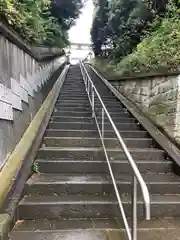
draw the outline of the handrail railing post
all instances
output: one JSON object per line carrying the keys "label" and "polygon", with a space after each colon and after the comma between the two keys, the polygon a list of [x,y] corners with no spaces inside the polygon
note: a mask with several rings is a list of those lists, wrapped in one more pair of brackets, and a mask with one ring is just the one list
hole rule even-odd
{"label": "handrail railing post", "polygon": [[87,88],[88,94],[89,96],[90,87],[90,83],[88,77],[87,78]]}
{"label": "handrail railing post", "polygon": [[102,108],[102,133],[101,133],[103,141],[104,141],[104,108]]}
{"label": "handrail railing post", "polygon": [[132,231],[132,240],[137,240],[137,180],[135,176],[133,176],[132,185],[133,185],[132,194],[132,227],[131,225]]}
{"label": "handrail railing post", "polygon": [[94,112],[94,89],[92,85],[92,116],[93,118],[95,113]]}
{"label": "handrail railing post", "polygon": [[87,76],[85,74],[85,86],[87,92]]}

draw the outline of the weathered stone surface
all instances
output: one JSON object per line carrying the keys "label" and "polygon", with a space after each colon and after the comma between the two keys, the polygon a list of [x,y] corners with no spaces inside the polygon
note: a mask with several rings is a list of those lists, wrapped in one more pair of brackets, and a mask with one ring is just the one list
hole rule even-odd
{"label": "weathered stone surface", "polygon": [[10,224],[11,220],[9,215],[7,214],[0,214],[0,240],[4,240],[8,239],[8,235],[10,228]]}
{"label": "weathered stone surface", "polygon": [[[13,121],[9,121],[0,119],[0,168],[2,167],[10,153],[12,152],[15,146],[19,141],[24,132],[27,128],[29,124],[34,117],[48,93],[54,83],[53,80],[51,82],[46,84],[42,89],[38,88],[36,93],[34,90],[34,97],[28,96],[28,104],[21,100],[22,106],[22,111],[17,110],[13,109]],[[18,82],[20,82],[20,74],[25,78],[36,73],[38,69],[47,64],[49,62],[39,62],[31,55],[26,51],[16,45],[17,43],[12,42],[1,33],[0,36],[0,83],[11,89],[11,77],[15,79]]]}
{"label": "weathered stone surface", "polygon": [[180,87],[179,80],[180,76],[169,76],[167,77],[156,77],[144,79],[122,81],[120,86],[119,91],[140,108],[143,112],[147,114],[155,124],[161,127],[170,137],[174,139],[180,143]]}

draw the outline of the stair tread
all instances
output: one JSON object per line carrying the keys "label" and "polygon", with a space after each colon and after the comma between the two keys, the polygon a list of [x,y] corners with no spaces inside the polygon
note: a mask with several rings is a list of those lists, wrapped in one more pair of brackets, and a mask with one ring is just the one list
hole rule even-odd
{"label": "stair tread", "polygon": [[[71,184],[76,183],[82,184],[95,183],[108,183],[112,184],[110,175],[104,174],[62,174],[43,173],[39,174],[34,174],[28,179],[27,183],[30,184],[50,184],[67,183]],[[142,176],[145,181],[145,182],[154,184],[158,183],[179,184],[180,182],[180,178],[177,176],[170,173],[166,174],[153,174],[147,173],[149,174],[142,174]],[[128,174],[120,174],[122,175],[117,175],[115,176],[117,184],[118,183],[122,182],[127,183],[131,183],[132,181],[132,177]]]}
{"label": "stair tread", "polygon": [[[124,231],[123,232],[115,230],[116,231],[110,230],[111,231],[94,229],[90,230],[78,229],[80,230],[75,230],[51,231],[51,230],[43,232],[36,232],[32,231],[22,232],[14,232],[12,238],[13,236],[13,240],[25,239],[28,240],[58,240],[56,239],[65,240],[70,240],[68,239],[74,240],[78,239],[79,240],[112,240],[110,239],[117,240],[124,240],[128,239]],[[168,239],[175,240],[179,240],[180,230],[176,229],[172,228],[174,229],[153,229],[155,230],[147,229],[143,230],[138,233],[138,239],[141,240],[145,240],[143,239],[150,240],[170,240]]]}
{"label": "stair tread", "polygon": [[[63,150],[80,151],[85,151],[83,150],[90,151],[103,151],[103,148],[101,147],[89,147],[91,148],[87,147],[51,147],[45,146],[47,147],[40,148],[40,150],[53,150],[57,151],[62,150],[63,152]],[[153,152],[164,152],[164,150],[162,150],[154,148],[142,148],[144,149],[138,148],[128,148],[129,151],[136,152],[148,152],[146,151]],[[113,148],[107,148],[107,151],[112,151],[125,152],[121,149]]]}
{"label": "stair tread", "polygon": [[[118,132],[122,133],[127,132],[138,133],[142,132],[147,133],[147,131],[139,130],[121,130]],[[60,132],[65,130],[61,129],[52,129],[50,128],[46,131],[56,131],[54,132],[60,131]],[[98,134],[97,130],[93,130],[83,129],[80,131],[87,132],[97,132]],[[79,133],[79,130],[75,129],[70,129],[72,130],[68,130],[74,132],[78,131]],[[112,130],[107,130],[104,132],[115,132]]]}
{"label": "stair tread", "polygon": [[[46,149],[48,150],[50,149],[59,151],[57,150],[63,150],[70,149],[76,151],[85,151],[83,150],[92,151],[103,151],[103,148],[101,147],[84,147],[86,148],[82,147],[62,147],[64,148],[58,147],[42,147],[44,148],[40,148],[40,150]],[[128,149],[129,151],[136,152],[142,151],[143,152],[150,151],[155,152],[153,151],[158,152],[163,152],[165,151],[157,148],[129,148]],[[107,148],[108,151],[120,151],[124,152],[123,151],[122,149],[112,148]]]}
{"label": "stair tread", "polygon": [[[105,219],[101,218],[85,219],[80,219],[76,218],[74,219],[67,219],[62,220],[56,219],[41,219],[29,220],[19,221],[16,225],[13,230],[16,231],[35,231],[48,230],[52,231],[57,230],[74,229],[105,229],[103,228],[110,229],[124,229],[123,222],[122,224],[122,219],[114,218]],[[138,220],[138,229],[142,229],[144,230],[148,228],[154,229],[163,228],[167,229],[172,229],[180,226],[180,218],[164,218],[162,219],[152,219],[148,221],[144,220]]]}
{"label": "stair tread", "polygon": [[[96,126],[92,118],[89,122],[77,122],[79,121],[70,122],[58,121],[52,120],[48,123],[52,123],[65,124],[70,124],[68,125],[75,124],[92,124]],[[125,122],[123,123],[116,123],[116,125],[128,125],[132,126],[133,125],[138,125],[135,123],[129,123]],[[105,123],[107,122],[103,123],[106,125],[109,125],[111,123]]]}
{"label": "stair tread", "polygon": [[[74,147],[72,146],[80,147],[78,146],[85,147],[101,147],[102,143],[100,137],[96,136],[90,136],[92,137],[84,136],[81,137],[77,136],[73,137],[71,134],[69,137],[65,136],[45,136],[43,140],[44,145],[46,146],[59,147]],[[132,137],[124,137],[123,139],[125,143],[128,148],[132,147],[136,148],[140,147],[140,148],[144,147],[148,147],[152,148],[153,146],[153,142],[152,138],[143,136],[142,137],[134,136],[134,138]],[[104,142],[106,146],[106,147],[111,148],[111,147],[116,148],[122,148],[122,147],[117,138],[114,135],[114,138],[106,137],[104,138]]]}
{"label": "stair tread", "polygon": [[[91,164],[96,163],[104,163],[102,162],[106,163],[106,162],[105,158],[104,160],[93,159],[92,161],[92,159],[84,160],[80,159],[82,160],[63,159],[62,158],[58,159],[47,159],[49,160],[45,159],[37,158],[36,161],[39,162],[46,162],[44,163],[48,162],[48,163],[52,162],[56,162],[63,163],[63,162],[70,163],[93,163]],[[148,164],[146,163],[152,164],[156,163],[157,165],[157,163],[162,164],[162,163],[166,164],[170,164],[173,162],[171,161],[167,161],[162,159],[160,160],[138,160],[140,161],[136,160],[137,165],[138,163],[141,164]],[[111,163],[128,163],[128,160],[122,160],[110,159]]]}
{"label": "stair tread", "polygon": [[[67,130],[60,129],[56,129],[48,128],[46,131],[47,136],[48,134],[53,137],[54,136],[70,136],[68,137],[74,136],[74,135],[78,137],[83,136],[83,137],[87,136],[92,137],[90,136],[95,136],[99,137],[99,134],[97,130],[93,130],[83,129],[80,131],[76,129],[68,129],[68,133]],[[121,134],[121,135],[123,139],[129,137],[129,138],[138,137],[143,137],[147,138],[148,136],[148,135],[147,131],[136,130],[130,131],[122,130],[118,132]],[[113,131],[109,129],[105,133],[105,137],[109,138],[113,138],[116,136],[114,131]]]}
{"label": "stair tread", "polygon": [[[97,140],[100,140],[100,138],[90,137],[58,137],[54,136],[56,137],[44,137],[44,139],[88,139],[92,140],[90,139],[95,140],[93,139]],[[137,138],[139,137],[133,138],[126,137],[122,139],[125,140],[133,140],[137,141],[136,140],[140,141],[144,140],[148,141],[146,140],[151,140],[152,142],[152,138],[150,136],[149,138],[145,137]],[[103,139],[108,140],[117,141],[117,138],[110,138],[106,137]]]}
{"label": "stair tread", "polygon": [[[118,203],[115,196],[106,196],[87,195],[89,196],[83,195],[73,195],[67,194],[69,195],[65,195],[39,196],[24,196],[22,200],[20,201],[19,205],[46,205],[44,204],[52,205],[61,204],[65,205],[72,204],[116,204]],[[175,204],[180,204],[180,195],[173,194],[171,195],[151,195],[151,205],[159,203],[164,204],[170,204],[168,203]],[[122,194],[121,197],[122,203],[130,203],[131,201],[131,197],[127,195]],[[142,201],[142,197],[138,198],[138,203],[143,203]]]}
{"label": "stair tread", "polygon": [[[110,239],[116,240],[123,239],[121,240],[126,240],[127,238],[126,234],[118,231],[109,230],[111,231],[94,229],[90,230],[78,229],[80,230],[67,230],[61,231],[53,230],[39,232],[35,231],[19,232],[14,232],[11,239],[16,240],[22,239],[23,240],[58,240],[56,239],[63,240],[93,240],[112,240]],[[179,240],[180,230],[176,229],[172,228],[174,229],[159,229],[161,230],[156,229],[152,231],[151,229],[147,229],[139,232],[139,240],[145,240],[143,239],[150,240],[170,240],[168,239],[175,240]]]}

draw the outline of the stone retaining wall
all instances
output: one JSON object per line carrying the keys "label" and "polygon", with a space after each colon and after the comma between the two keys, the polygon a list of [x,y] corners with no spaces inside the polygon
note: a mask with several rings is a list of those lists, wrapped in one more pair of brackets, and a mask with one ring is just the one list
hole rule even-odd
{"label": "stone retaining wall", "polygon": [[39,59],[37,50],[35,55],[32,51],[32,48],[28,46],[13,32],[5,26],[0,23],[0,170],[7,158],[21,138],[24,132],[40,107],[45,98],[52,87],[54,79],[49,78],[65,60],[65,57],[57,58],[53,57],[46,59]]}
{"label": "stone retaining wall", "polygon": [[153,122],[164,130],[171,138],[176,140],[180,145],[180,75],[175,75],[173,76],[166,76],[168,77],[161,76],[147,77],[147,78],[117,81],[113,81],[111,82],[118,90],[121,93],[125,96],[140,108]]}

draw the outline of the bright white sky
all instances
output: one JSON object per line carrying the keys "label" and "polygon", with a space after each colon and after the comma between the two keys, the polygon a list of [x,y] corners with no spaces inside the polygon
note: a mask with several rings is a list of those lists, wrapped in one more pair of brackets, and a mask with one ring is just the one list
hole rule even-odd
{"label": "bright white sky", "polygon": [[83,43],[90,43],[90,31],[92,22],[93,8],[94,7],[92,1],[93,0],[87,0],[87,1],[84,8],[82,9],[82,13],[77,21],[76,20],[76,25],[71,28],[69,32],[69,38],[70,42]]}
{"label": "bright white sky", "polygon": [[[91,43],[90,32],[92,23],[93,11],[94,7],[92,1],[93,0],[87,0],[87,1],[84,8],[83,7],[82,12],[79,18],[76,22],[76,26],[75,24],[69,31],[69,40],[70,42],[79,43]],[[75,63],[78,61],[72,59],[77,58],[83,59],[88,55],[89,51],[85,50],[75,50],[71,49],[71,56],[70,54],[71,63]]]}

